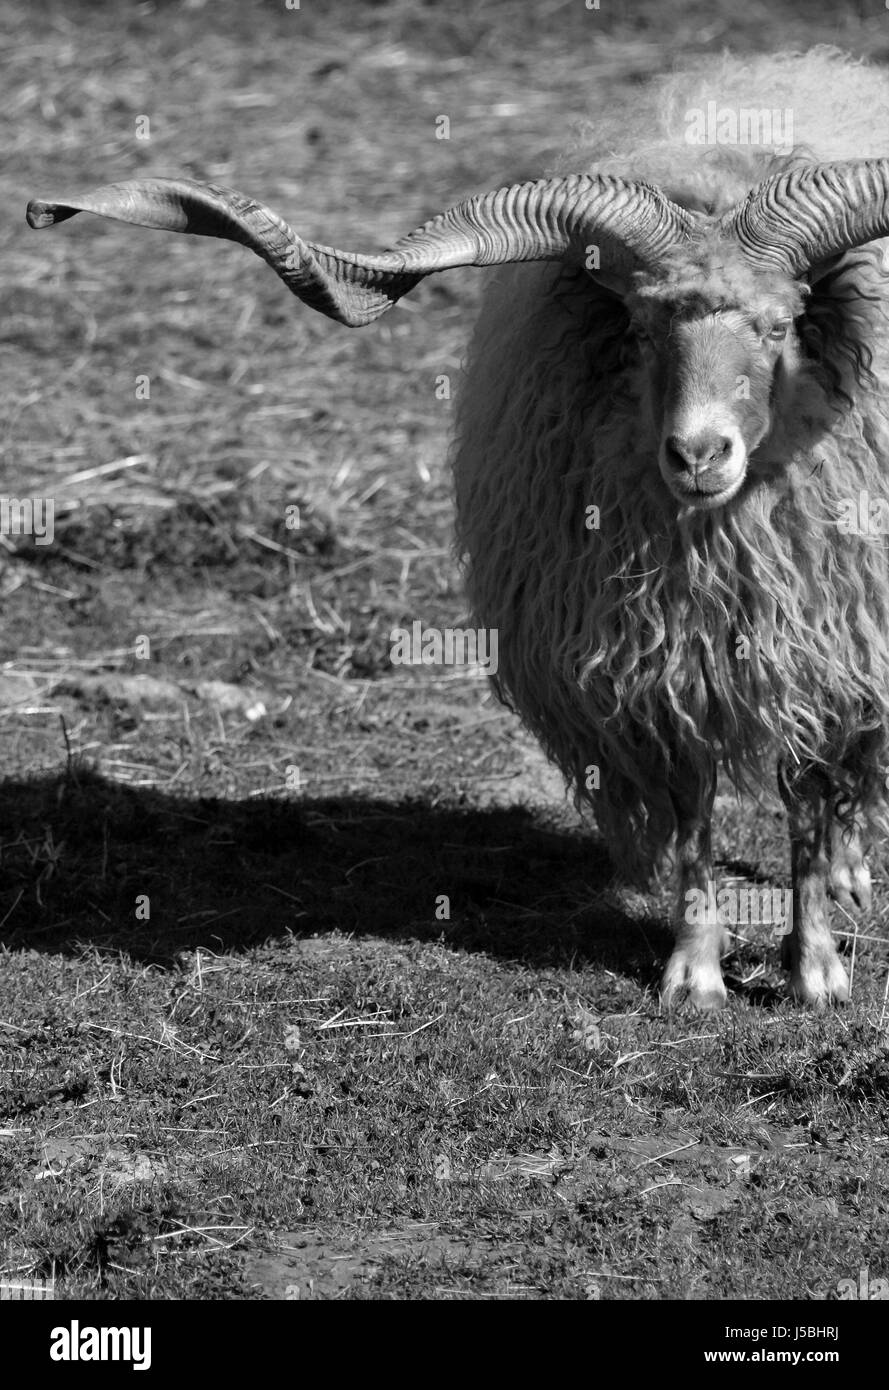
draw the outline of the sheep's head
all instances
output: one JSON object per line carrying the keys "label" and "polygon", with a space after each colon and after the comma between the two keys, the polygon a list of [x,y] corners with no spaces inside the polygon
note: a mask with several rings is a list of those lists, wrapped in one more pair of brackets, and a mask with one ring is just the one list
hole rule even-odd
{"label": "sheep's head", "polygon": [[684,503],[707,509],[726,503],[741,489],[751,458],[773,426],[776,381],[791,368],[797,347],[793,324],[802,307],[806,284],[850,249],[889,234],[889,159],[798,166],[764,181],[741,205],[717,218],[679,206],[656,187],[603,174],[566,176],[498,189],[447,210],[378,256],[358,255],[303,241],[277,214],[239,192],[186,180],[144,179],[102,188],[84,197],[30,203],[28,221],[42,228],[84,211],[139,225],[224,238],[245,244],[267,261],[293,293],[326,315],[353,327],[370,323],[430,273],[458,266],[541,260],[579,262],[594,279],[625,300],[644,347],[650,402],[660,436],[659,468],[671,492]]}
{"label": "sheep's head", "polygon": [[759,272],[744,262],[738,247],[719,236],[712,246],[704,244],[677,253],[671,273],[641,277],[627,300],[633,335],[637,342],[652,429],[658,442],[657,463],[664,481],[677,500],[700,509],[712,509],[729,501],[743,486],[752,456],[780,420],[787,386],[792,387],[799,365],[799,345],[794,324],[804,309],[804,288],[776,271]]}

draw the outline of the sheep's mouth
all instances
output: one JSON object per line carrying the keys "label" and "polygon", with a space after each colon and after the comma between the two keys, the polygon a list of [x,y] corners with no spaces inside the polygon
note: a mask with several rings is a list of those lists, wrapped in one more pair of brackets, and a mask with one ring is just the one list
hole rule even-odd
{"label": "sheep's mouth", "polygon": [[733,499],[740,491],[747,475],[742,473],[742,475],[724,488],[715,492],[708,492],[696,490],[684,499],[699,510],[708,511],[724,505]]}
{"label": "sheep's mouth", "polygon": [[712,510],[725,504],[733,499],[741,489],[747,476],[747,468],[743,468],[727,479],[720,479],[706,475],[676,475],[665,480],[670,491],[677,500],[693,508],[704,511]]}

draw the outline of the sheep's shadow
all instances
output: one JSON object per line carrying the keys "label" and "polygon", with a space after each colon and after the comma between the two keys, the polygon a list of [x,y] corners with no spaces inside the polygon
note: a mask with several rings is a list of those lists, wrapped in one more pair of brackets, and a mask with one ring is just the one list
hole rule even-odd
{"label": "sheep's shadow", "polygon": [[419,801],[396,802],[358,796],[230,801],[199,799],[114,784],[80,769],[72,775],[0,784],[0,941],[11,948],[74,953],[86,944],[126,952],[137,959],[169,966],[181,951],[203,946],[215,951],[246,949],[279,934],[311,935],[331,931],[415,940],[442,939],[455,947],[540,966],[589,959],[650,985],[669,949],[669,934],[657,922],[630,917],[610,888],[613,869],[603,846],[590,833],[549,827],[527,810],[438,808]]}

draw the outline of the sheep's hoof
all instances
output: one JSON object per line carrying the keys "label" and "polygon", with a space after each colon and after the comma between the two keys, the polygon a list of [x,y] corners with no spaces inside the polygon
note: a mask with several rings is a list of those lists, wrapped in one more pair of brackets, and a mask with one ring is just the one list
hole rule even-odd
{"label": "sheep's hoof", "polygon": [[668,961],[661,984],[660,997],[662,1006],[665,1010],[670,1011],[684,1007],[704,1012],[712,1012],[723,1008],[728,997],[718,961],[701,957],[689,949],[678,947]]}
{"label": "sheep's hoof", "polygon": [[839,851],[835,844],[830,870],[829,887],[831,895],[838,904],[847,910],[858,909],[862,911],[868,911],[872,904],[871,874],[867,863],[854,845],[844,846]]}
{"label": "sheep's hoof", "polygon": [[791,969],[788,985],[790,997],[815,1009],[823,1009],[832,1004],[846,1003],[849,999],[849,983],[847,973],[832,946],[828,948],[822,948],[795,962]]}

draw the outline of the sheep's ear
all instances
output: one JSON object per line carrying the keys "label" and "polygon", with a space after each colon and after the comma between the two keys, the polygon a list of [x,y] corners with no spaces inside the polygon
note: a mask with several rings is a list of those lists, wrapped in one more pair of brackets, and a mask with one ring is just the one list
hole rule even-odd
{"label": "sheep's ear", "polygon": [[847,253],[843,251],[838,254],[808,268],[803,277],[811,287],[834,271]]}
{"label": "sheep's ear", "polygon": [[591,276],[599,287],[605,291],[609,296],[622,301],[626,301],[629,291],[626,280],[597,273]]}

